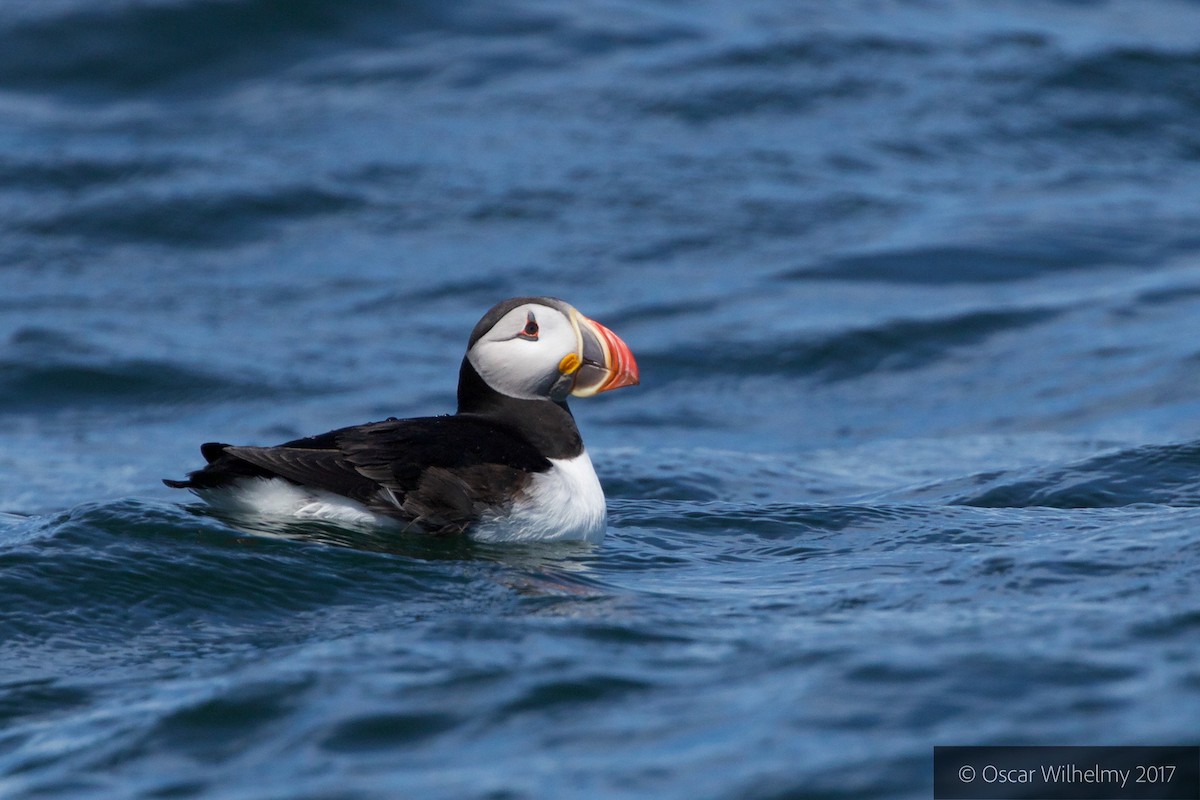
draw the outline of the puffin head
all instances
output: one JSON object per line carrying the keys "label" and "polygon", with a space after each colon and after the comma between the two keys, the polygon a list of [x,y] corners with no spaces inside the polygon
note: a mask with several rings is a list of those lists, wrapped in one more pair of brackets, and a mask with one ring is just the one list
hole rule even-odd
{"label": "puffin head", "polygon": [[571,305],[559,299],[546,297],[521,297],[503,301],[488,311],[475,327],[469,340],[466,358],[482,380],[496,392],[509,397],[528,400],[547,399],[562,403],[568,396],[587,397],[604,391],[637,384],[639,379],[638,367],[628,346],[610,330],[583,315]]}

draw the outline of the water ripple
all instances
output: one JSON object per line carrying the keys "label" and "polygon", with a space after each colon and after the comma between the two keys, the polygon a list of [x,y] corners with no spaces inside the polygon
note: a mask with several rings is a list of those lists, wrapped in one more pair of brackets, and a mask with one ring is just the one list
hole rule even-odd
{"label": "water ripple", "polygon": [[238,73],[247,76],[278,68],[280,63],[312,53],[320,42],[354,30],[362,37],[392,3],[361,0],[332,7],[316,1],[251,0],[235,4],[202,2],[121,4],[110,10],[80,9],[54,17],[20,23],[0,30],[0,84],[12,88],[91,94],[101,99],[178,86],[181,81],[193,80],[193,89],[225,87]]}
{"label": "water ripple", "polygon": [[979,344],[998,334],[1040,324],[1054,318],[1059,313],[1049,308],[1012,311],[982,311],[926,320],[910,319],[893,320],[874,327],[836,332],[826,336],[787,341],[767,340],[748,342],[710,341],[700,347],[666,353],[651,352],[639,355],[639,360],[647,374],[652,370],[670,381],[732,375],[745,376],[763,375],[801,377],[813,377],[822,382],[833,383],[879,372],[900,372],[917,369],[948,357],[958,349]]}
{"label": "water ripple", "polygon": [[1042,470],[1036,476],[996,476],[988,480],[988,488],[974,494],[958,498],[956,502],[981,507],[1021,507],[1094,508],[1126,506],[1144,503],[1186,507],[1200,505],[1200,443],[1146,446],[1097,456],[1067,467]]}

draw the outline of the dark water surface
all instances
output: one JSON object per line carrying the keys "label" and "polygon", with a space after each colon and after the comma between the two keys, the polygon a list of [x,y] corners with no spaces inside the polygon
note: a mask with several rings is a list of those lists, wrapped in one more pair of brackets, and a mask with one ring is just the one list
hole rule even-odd
{"label": "dark water surface", "polygon": [[[435,2],[276,0],[47,0],[5,4],[0,29],[0,797],[439,798],[929,798],[933,744],[1196,744],[1200,699],[1200,6],[1193,2],[898,2]],[[476,318],[499,298],[556,293],[620,333],[639,357],[644,385],[574,405],[610,502],[610,533],[599,547],[499,547],[314,527],[240,531],[157,483],[196,466],[202,440],[267,444],[360,421],[450,411],[461,348]]]}

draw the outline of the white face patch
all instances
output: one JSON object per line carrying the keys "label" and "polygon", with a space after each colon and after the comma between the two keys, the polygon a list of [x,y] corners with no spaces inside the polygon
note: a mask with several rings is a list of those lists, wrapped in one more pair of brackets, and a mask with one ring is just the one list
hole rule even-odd
{"label": "white face patch", "polygon": [[551,389],[560,378],[559,365],[565,356],[578,350],[579,340],[575,326],[566,314],[555,308],[530,302],[511,310],[474,344],[466,356],[484,381],[496,391],[508,396],[521,399],[543,399],[549,396]]}

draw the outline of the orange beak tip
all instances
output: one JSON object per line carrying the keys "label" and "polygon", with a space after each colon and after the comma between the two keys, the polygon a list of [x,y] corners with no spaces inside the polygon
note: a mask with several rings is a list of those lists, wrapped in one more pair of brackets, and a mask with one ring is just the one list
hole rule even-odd
{"label": "orange beak tip", "polygon": [[609,329],[595,321],[579,315],[579,321],[592,342],[591,355],[587,355],[589,346],[585,341],[584,348],[584,359],[589,361],[590,372],[587,378],[578,379],[573,394],[584,397],[615,389],[640,384],[640,374],[636,361],[628,345]]}

